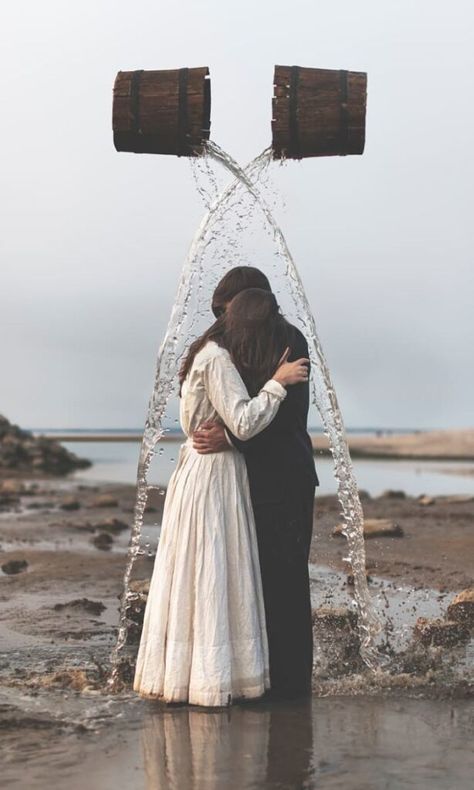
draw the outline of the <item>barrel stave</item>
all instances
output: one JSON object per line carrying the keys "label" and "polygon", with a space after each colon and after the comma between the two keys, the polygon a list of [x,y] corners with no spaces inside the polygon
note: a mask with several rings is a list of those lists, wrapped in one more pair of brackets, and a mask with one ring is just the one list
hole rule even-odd
{"label": "barrel stave", "polygon": [[118,72],[114,87],[113,120],[114,141],[116,149],[141,153],[155,153],[193,156],[202,153],[204,139],[209,139],[210,121],[210,88],[209,71],[206,66],[193,69],[128,72]]}
{"label": "barrel stave", "polygon": [[364,151],[366,99],[366,74],[361,72],[350,72],[297,67],[275,66],[272,131],[274,158],[297,158],[353,154],[360,154]]}

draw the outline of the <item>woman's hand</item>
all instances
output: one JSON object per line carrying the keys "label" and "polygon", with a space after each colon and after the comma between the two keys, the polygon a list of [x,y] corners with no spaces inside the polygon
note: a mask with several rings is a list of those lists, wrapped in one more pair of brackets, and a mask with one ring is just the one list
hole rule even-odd
{"label": "woman's hand", "polygon": [[308,381],[308,371],[309,359],[305,358],[301,358],[293,362],[286,362],[290,352],[290,348],[287,348],[280,361],[277,369],[272,378],[277,381],[284,387]]}

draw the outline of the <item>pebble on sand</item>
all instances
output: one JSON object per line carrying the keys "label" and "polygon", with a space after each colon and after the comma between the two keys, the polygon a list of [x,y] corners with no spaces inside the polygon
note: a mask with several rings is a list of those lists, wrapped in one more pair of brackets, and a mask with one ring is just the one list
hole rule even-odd
{"label": "pebble on sand", "polygon": [[21,560],[10,560],[5,563],[1,564],[1,569],[4,573],[8,575],[12,575],[20,573],[26,570],[28,566],[28,562],[23,559]]}
{"label": "pebble on sand", "polygon": [[74,497],[71,496],[64,498],[60,504],[60,508],[67,511],[72,511],[80,509],[81,505],[80,501]]}
{"label": "pebble on sand", "polygon": [[66,608],[81,609],[96,616],[100,615],[107,607],[101,601],[95,601],[85,598],[81,598],[79,599],[74,599],[70,601],[56,603],[53,607],[54,610],[59,611]]}
{"label": "pebble on sand", "polygon": [[447,609],[447,615],[450,619],[467,625],[471,628],[474,628],[474,587],[471,587],[464,590],[457,594]]}
{"label": "pebble on sand", "polygon": [[0,495],[7,496],[12,496],[17,497],[22,495],[26,493],[26,488],[25,484],[21,481],[9,478],[4,480],[0,484]]}
{"label": "pebble on sand", "polygon": [[[404,534],[402,527],[395,522],[389,519],[364,519],[364,538],[389,537],[402,537]],[[334,528],[332,534],[335,536],[343,536],[343,529],[345,525],[341,523]]]}
{"label": "pebble on sand", "polygon": [[93,508],[97,508],[118,507],[119,503],[116,497],[112,495],[108,494],[101,494],[90,500],[89,507]]}
{"label": "pebble on sand", "polygon": [[360,640],[357,628],[357,613],[348,607],[342,607],[323,606],[313,610],[312,615],[314,641],[318,646],[317,656],[315,656],[319,674],[326,677],[337,677],[361,669],[362,661],[359,651],[360,647]]}
{"label": "pebble on sand", "polygon": [[312,610],[312,617],[313,627],[326,626],[333,628],[353,628],[357,622],[357,613],[347,607],[337,607],[323,606]]}
{"label": "pebble on sand", "polygon": [[401,490],[386,489],[380,496],[380,498],[402,499],[406,499],[406,495],[405,491]]}
{"label": "pebble on sand", "polygon": [[141,579],[139,580],[132,580],[129,585],[129,592],[127,597],[126,612],[126,616],[128,621],[127,634],[127,644],[138,644],[140,640],[147,599],[150,587],[150,579]]}
{"label": "pebble on sand", "polygon": [[95,529],[112,534],[117,534],[125,530],[129,529],[129,524],[125,521],[121,520],[117,518],[107,518],[94,523],[93,526]]}
{"label": "pebble on sand", "polygon": [[422,495],[418,497],[417,501],[419,505],[425,506],[429,506],[434,505],[436,501],[434,498],[427,495]]}
{"label": "pebble on sand", "polygon": [[150,579],[139,579],[130,581],[129,586],[129,590],[135,593],[139,593],[139,594],[147,596],[149,592],[150,588]]}
{"label": "pebble on sand", "polygon": [[414,628],[414,635],[424,646],[436,646],[451,647],[469,640],[470,636],[469,629],[463,624],[459,622],[437,618],[432,619],[423,617],[419,617],[416,622]]}
{"label": "pebble on sand", "polygon": [[113,537],[109,533],[101,532],[96,535],[92,538],[92,542],[98,549],[103,550],[109,550],[113,543]]}

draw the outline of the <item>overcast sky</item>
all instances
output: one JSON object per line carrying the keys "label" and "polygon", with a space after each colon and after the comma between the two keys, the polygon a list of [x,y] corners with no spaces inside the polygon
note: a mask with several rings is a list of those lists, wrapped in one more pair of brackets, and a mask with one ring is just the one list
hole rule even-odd
{"label": "overcast sky", "polygon": [[153,378],[156,353],[167,322],[184,258],[203,209],[186,159],[117,153],[112,145],[111,117],[112,86],[117,70],[209,65],[212,78],[212,138],[244,164],[270,143],[272,78],[274,63],[368,71],[367,147],[363,156],[305,160],[274,168],[274,181],[287,206],[277,213],[306,286],[347,426],[447,427],[473,425],[473,218],[473,9],[469,0],[416,0],[340,2],[261,0],[203,0],[162,3],[145,0],[85,0],[73,4],[58,0],[16,0],[3,8],[0,76],[2,101],[1,142],[1,364],[0,413],[28,427],[125,427],[142,425]]}

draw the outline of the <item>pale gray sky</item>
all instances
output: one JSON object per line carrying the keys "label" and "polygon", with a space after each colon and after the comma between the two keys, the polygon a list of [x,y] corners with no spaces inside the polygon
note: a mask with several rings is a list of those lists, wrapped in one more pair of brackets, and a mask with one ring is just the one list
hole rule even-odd
{"label": "pale gray sky", "polygon": [[212,78],[212,138],[244,163],[269,144],[273,64],[367,70],[369,77],[366,153],[361,157],[312,159],[275,169],[274,180],[287,205],[278,215],[306,287],[348,427],[370,425],[434,427],[473,425],[473,272],[472,249],[474,13],[468,0],[441,3],[437,0],[310,2],[200,0],[165,4],[143,0],[84,0],[80,3],[17,1],[3,8],[0,80],[2,101],[1,147],[1,361],[0,413],[26,426],[141,426],[152,383],[156,352],[168,319],[183,259],[203,210],[186,159],[116,153],[112,144],[110,99],[117,70],[209,65]]}

